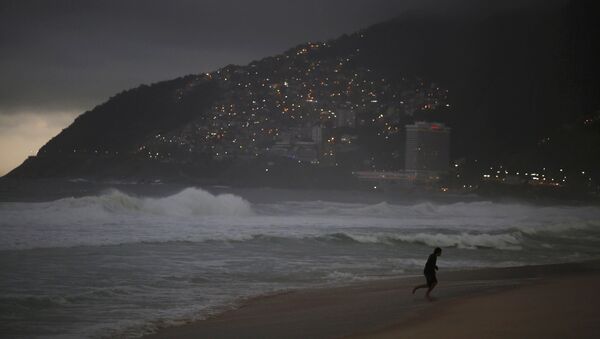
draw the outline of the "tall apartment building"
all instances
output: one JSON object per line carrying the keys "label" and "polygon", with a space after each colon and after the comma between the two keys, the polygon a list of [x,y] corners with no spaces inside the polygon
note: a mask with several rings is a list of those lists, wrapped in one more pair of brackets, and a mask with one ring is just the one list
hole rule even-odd
{"label": "tall apartment building", "polygon": [[450,128],[440,123],[416,122],[415,124],[406,126],[406,141],[405,164],[405,170],[410,171],[419,171],[444,172],[449,169],[450,155],[449,156],[450,144]]}

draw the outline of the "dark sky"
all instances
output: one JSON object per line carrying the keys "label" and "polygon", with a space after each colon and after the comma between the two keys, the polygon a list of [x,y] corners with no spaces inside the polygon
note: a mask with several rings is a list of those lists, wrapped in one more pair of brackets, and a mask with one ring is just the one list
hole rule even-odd
{"label": "dark sky", "polygon": [[163,80],[191,73],[210,71],[230,63],[245,64],[252,60],[277,53],[304,41],[333,38],[345,32],[350,32],[393,16],[407,6],[409,1],[362,0],[328,1],[242,1],[220,0],[186,1],[50,1],[18,1],[9,2],[3,6],[0,22],[1,42],[0,68],[2,72],[0,83],[0,110],[3,114],[17,112],[25,108],[40,111],[89,108],[116,92],[139,84]]}
{"label": "dark sky", "polygon": [[0,154],[15,153],[8,159],[0,155],[0,175],[16,165],[72,121],[76,115],[104,101],[110,96],[125,89],[187,74],[211,71],[230,63],[241,64],[283,51],[302,42],[332,39],[344,33],[349,33],[415,8],[450,15],[480,12],[485,1],[485,10],[520,6],[524,1],[509,1],[451,0],[319,0],[290,1],[274,0],[201,0],[197,1],[111,0],[94,1],[78,0],[0,0]]}

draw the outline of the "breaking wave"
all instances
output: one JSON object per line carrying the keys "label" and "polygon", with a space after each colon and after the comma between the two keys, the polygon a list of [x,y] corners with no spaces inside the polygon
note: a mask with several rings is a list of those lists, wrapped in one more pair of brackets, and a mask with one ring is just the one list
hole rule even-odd
{"label": "breaking wave", "polygon": [[600,222],[600,208],[593,206],[539,206],[523,204],[500,204],[487,201],[440,204],[428,202],[406,205],[383,202],[372,204],[348,203],[325,201],[287,201],[265,204],[253,204],[239,196],[231,194],[215,195],[199,188],[187,188],[175,194],[160,198],[136,197],[117,190],[110,190],[97,196],[70,198],[40,203],[0,203],[0,227],[4,235],[0,239],[0,249],[20,249],[128,244],[155,244],[181,241],[198,242],[224,241],[229,242],[261,242],[265,247],[276,241],[345,241],[366,244],[397,245],[407,244],[473,249],[521,250],[528,246],[551,246],[572,236],[584,240],[599,238]]}
{"label": "breaking wave", "polygon": [[189,188],[169,196],[158,198],[141,197],[110,190],[99,195],[37,203],[0,203],[0,265],[6,273],[6,291],[0,295],[0,318],[14,319],[13,333],[22,334],[21,322],[41,337],[56,333],[71,337],[124,337],[139,336],[155,328],[208,315],[234,304],[242,297],[316,284],[338,284],[420,272],[433,246],[447,248],[439,266],[444,270],[484,267],[501,267],[600,258],[600,208],[596,206],[542,206],[481,201],[477,202],[396,204],[388,202],[368,203],[349,203],[326,201],[285,201],[271,195],[268,203],[252,203],[234,194],[215,195],[198,188]]}
{"label": "breaking wave", "polygon": [[527,204],[494,203],[490,201],[460,202],[445,204],[441,204],[430,202],[425,202],[414,204],[393,204],[385,201],[373,204],[346,203],[316,200],[318,201],[289,201],[273,204],[263,205],[259,207],[265,214],[322,215],[349,216],[364,216],[386,218],[431,218],[450,217],[455,218],[462,217],[474,219],[484,218],[488,220],[514,218],[544,220],[553,220],[557,217],[563,219],[567,217],[589,217],[594,218],[600,216],[600,209],[595,206],[538,206]]}
{"label": "breaking wave", "polygon": [[355,234],[337,233],[329,236],[336,239],[346,239],[362,243],[379,243],[392,245],[399,243],[412,243],[425,245],[431,247],[454,247],[462,249],[492,248],[502,250],[518,250],[522,249],[521,244],[523,240],[519,233],[497,234],[472,234],[463,232],[456,234],[428,233],[402,234]]}
{"label": "breaking wave", "polygon": [[65,198],[50,202],[30,204],[16,203],[11,206],[13,210],[36,208],[52,214],[70,214],[78,212],[86,212],[112,214],[130,214],[143,213],[152,215],[181,216],[226,215],[235,215],[240,216],[253,214],[251,204],[241,197],[231,194],[224,194],[214,195],[204,190],[196,188],[186,188],[180,192],[170,196],[159,198],[148,198],[132,196],[117,190],[110,190],[98,196],[90,196],[75,198]]}
{"label": "breaking wave", "polygon": [[0,306],[1,304],[0,311],[2,313],[6,312],[6,313],[10,312],[21,311],[25,309],[45,309],[57,307],[61,306],[68,303],[69,301],[63,297],[57,296],[5,296],[0,298]]}

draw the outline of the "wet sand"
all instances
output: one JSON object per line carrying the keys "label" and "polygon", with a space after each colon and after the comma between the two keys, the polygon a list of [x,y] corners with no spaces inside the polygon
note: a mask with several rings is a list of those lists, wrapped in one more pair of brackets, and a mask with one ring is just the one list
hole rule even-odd
{"label": "wet sand", "polygon": [[210,318],[181,326],[162,329],[144,338],[405,338],[430,338],[434,337],[457,338],[586,338],[599,337],[600,292],[593,288],[600,285],[600,261],[580,263],[522,267],[438,273],[439,285],[433,293],[435,301],[425,300],[423,290],[411,295],[411,286],[422,283],[423,277],[411,277],[368,282],[341,287],[298,290],[267,297],[260,297],[249,300],[241,307]]}
{"label": "wet sand", "polygon": [[600,274],[551,279],[541,283],[483,296],[466,298],[449,302],[431,311],[413,323],[406,323],[364,335],[350,337],[354,339],[363,338],[376,339],[409,338],[417,339],[424,338],[521,338],[525,339],[572,338],[600,338],[600,294],[596,290],[600,283]]}

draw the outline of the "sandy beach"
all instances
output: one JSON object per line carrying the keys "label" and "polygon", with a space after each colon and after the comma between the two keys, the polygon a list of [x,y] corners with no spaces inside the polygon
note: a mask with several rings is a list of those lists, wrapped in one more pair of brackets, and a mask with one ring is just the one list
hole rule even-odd
{"label": "sandy beach", "polygon": [[166,328],[144,338],[407,338],[597,338],[600,334],[600,307],[600,293],[594,288],[600,285],[600,261],[580,263],[491,269],[456,272],[439,272],[440,283],[431,302],[426,301],[422,291],[413,296],[410,292],[411,286],[422,281],[421,276],[368,282],[339,287],[292,291],[276,295],[251,299],[238,308],[204,320],[177,327]]}
{"label": "sandy beach", "polygon": [[353,336],[351,338],[371,338],[376,339],[399,338],[528,338],[598,338],[600,334],[600,313],[597,308],[600,303],[600,294],[594,291],[600,282],[599,274],[558,278],[493,294],[449,302],[429,311],[413,323],[407,323],[365,335]]}

